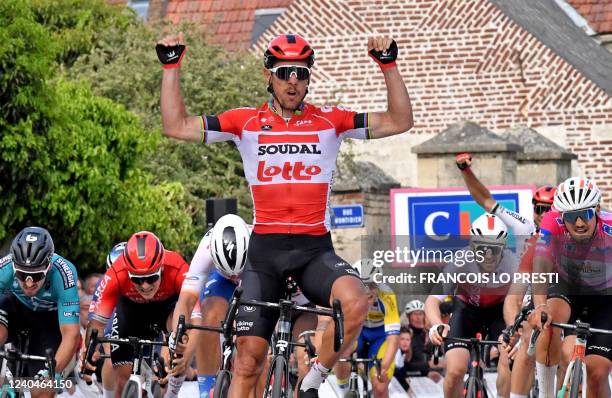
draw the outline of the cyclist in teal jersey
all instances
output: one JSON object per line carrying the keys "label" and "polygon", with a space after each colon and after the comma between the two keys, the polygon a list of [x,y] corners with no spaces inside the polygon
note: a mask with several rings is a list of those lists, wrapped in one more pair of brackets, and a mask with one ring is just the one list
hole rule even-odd
{"label": "cyclist in teal jersey", "polygon": [[[46,229],[38,227],[27,227],[16,236],[11,245],[10,254],[0,260],[0,290],[4,292],[0,299],[0,345],[17,340],[17,332],[29,330],[29,344],[25,354],[44,356],[46,348],[51,348],[55,352],[56,370],[55,378],[59,378],[62,372],[74,357],[80,340],[79,321],[80,306],[77,285],[77,273],[75,267],[67,260],[54,252],[53,240]],[[49,377],[48,371],[43,363],[33,362],[26,364],[22,377]],[[54,390],[38,390],[34,389],[31,394],[33,398],[54,396]]]}

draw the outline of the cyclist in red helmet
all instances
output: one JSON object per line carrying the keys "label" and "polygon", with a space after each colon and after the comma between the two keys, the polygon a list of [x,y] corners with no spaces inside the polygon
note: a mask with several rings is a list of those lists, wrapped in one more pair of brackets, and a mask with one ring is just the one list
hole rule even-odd
{"label": "cyclist in red helmet", "polygon": [[[123,254],[118,257],[104,275],[95,293],[98,299],[92,302],[90,309],[91,315],[87,329],[86,339],[88,343],[92,329],[97,329],[100,336],[104,335],[104,329],[115,311],[112,326],[111,337],[134,337],[156,339],[158,336],[154,327],[168,331],[174,308],[186,273],[189,267],[181,255],[173,251],[165,250],[159,238],[151,232],[143,231],[133,234],[128,240]],[[116,380],[115,384],[117,397],[120,394],[131,373],[133,358],[132,348],[123,345],[114,347],[110,353]],[[182,380],[169,379],[170,394],[174,384],[182,383]],[[105,391],[105,395],[112,396],[113,391]]]}
{"label": "cyclist in red helmet", "polygon": [[[180,92],[179,69],[186,50],[183,33],[162,38],[155,48],[164,69],[161,87],[161,109],[164,135],[178,139],[209,144],[222,141],[233,141],[241,153],[246,177],[251,189],[254,205],[254,227],[249,246],[249,262],[241,278],[245,298],[279,302],[285,277],[292,276],[309,299],[318,305],[329,306],[333,298],[341,301],[345,318],[345,340],[347,348],[358,335],[368,309],[366,292],[357,272],[336,254],[331,241],[328,202],[332,178],[341,142],[346,138],[363,139],[381,138],[406,132],[413,127],[413,116],[409,95],[396,64],[398,48],[394,40],[387,37],[370,37],[367,42],[368,53],[380,67],[387,89],[387,111],[360,113],[334,106],[317,107],[305,101],[315,62],[315,50],[303,37],[295,34],[280,35],[271,41],[264,53],[264,72],[271,98],[259,107],[234,109],[216,115],[188,116]],[[278,317],[278,312],[259,308],[249,313],[241,308],[237,314],[238,348],[229,396],[242,398],[254,393],[255,384],[268,350],[268,342]],[[318,360],[300,384],[300,397],[317,396],[317,388],[340,356],[333,349],[333,327],[325,332]]]}

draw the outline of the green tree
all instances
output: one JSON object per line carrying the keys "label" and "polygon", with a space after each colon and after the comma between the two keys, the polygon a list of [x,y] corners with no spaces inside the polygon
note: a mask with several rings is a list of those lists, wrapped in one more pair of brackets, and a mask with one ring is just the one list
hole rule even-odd
{"label": "green tree", "polygon": [[[102,34],[98,48],[78,59],[69,72],[72,78],[90,81],[95,93],[116,100],[141,117],[147,130],[159,132],[161,125],[159,106],[160,85],[162,69],[154,50],[155,42],[162,37],[162,30],[167,30],[168,26],[154,27],[146,26],[135,19],[127,28],[111,27]],[[195,227],[191,242],[197,242],[204,229],[204,200],[210,197],[238,197],[241,213],[249,222],[252,204],[245,179],[240,156],[233,144],[198,145],[163,138],[147,163],[145,168],[155,175],[158,181],[180,181],[185,188],[185,199]],[[181,83],[187,109],[189,114],[216,113],[238,106],[258,106],[267,96],[261,70],[261,59],[247,53],[229,53],[220,47],[207,44],[200,31],[194,25],[185,25],[175,29],[185,31],[188,48],[181,72]]]}
{"label": "green tree", "polygon": [[48,40],[59,32],[41,24],[39,2],[35,1],[0,2],[0,133],[0,205],[4,209],[0,216],[0,240],[8,239],[25,225],[39,225],[47,227],[53,235],[58,252],[64,254],[78,265],[80,271],[101,267],[107,250],[117,241],[125,239],[136,230],[153,229],[168,246],[182,248],[186,246],[184,237],[190,235],[192,228],[183,187],[179,182],[160,182],[142,167],[143,160],[149,158],[159,142],[158,135],[147,133],[139,117],[113,101],[93,94],[87,82],[71,82],[60,77],[58,63],[64,62],[66,40]]}

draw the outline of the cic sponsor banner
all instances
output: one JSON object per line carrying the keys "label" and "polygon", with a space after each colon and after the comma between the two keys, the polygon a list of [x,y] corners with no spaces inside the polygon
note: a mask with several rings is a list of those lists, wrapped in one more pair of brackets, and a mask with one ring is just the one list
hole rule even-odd
{"label": "cic sponsor banner", "polygon": [[[455,250],[467,246],[470,233],[470,224],[479,216],[484,213],[484,209],[475,202],[466,188],[442,188],[436,189],[400,188],[391,190],[391,226],[392,244],[395,248],[422,249],[446,249]],[[515,185],[511,186],[493,186],[489,188],[494,198],[503,206],[520,214],[529,219],[533,219],[533,210],[531,201],[534,186],[526,185]],[[511,248],[514,244],[513,236],[508,243]]]}

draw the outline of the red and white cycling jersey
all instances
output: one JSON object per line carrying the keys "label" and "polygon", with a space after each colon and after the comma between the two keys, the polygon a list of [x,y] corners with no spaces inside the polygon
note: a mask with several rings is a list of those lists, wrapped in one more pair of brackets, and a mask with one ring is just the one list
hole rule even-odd
{"label": "red and white cycling jersey", "polygon": [[189,267],[183,258],[177,253],[166,249],[164,256],[160,287],[153,298],[149,300],[143,298],[135,288],[133,283],[130,281],[128,271],[123,256],[118,257],[104,275],[97,289],[97,294],[98,300],[92,302],[89,310],[92,314],[92,318],[104,323],[108,321],[112,314],[121,296],[125,297],[137,303],[146,303],[159,301],[163,301],[173,296],[178,296],[184,279]]}
{"label": "red and white cycling jersey", "polygon": [[536,257],[540,256],[548,259],[555,265],[555,269],[563,280],[573,285],[584,286],[596,290],[604,290],[612,287],[612,273],[609,268],[612,263],[612,213],[600,211],[594,236],[589,242],[579,243],[572,238],[564,223],[561,213],[553,209],[544,215],[541,223],[540,234],[536,250]]}
{"label": "red and white cycling jersey", "polygon": [[322,235],[329,231],[330,223],[328,200],[340,145],[344,138],[368,139],[368,114],[354,112],[338,107],[317,107],[307,103],[287,121],[273,110],[269,101],[258,108],[240,108],[227,111],[217,116],[203,116],[204,143],[210,143],[233,140],[240,152],[246,177],[250,187],[254,204],[254,232],[259,233],[277,233]]}

